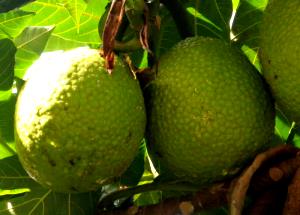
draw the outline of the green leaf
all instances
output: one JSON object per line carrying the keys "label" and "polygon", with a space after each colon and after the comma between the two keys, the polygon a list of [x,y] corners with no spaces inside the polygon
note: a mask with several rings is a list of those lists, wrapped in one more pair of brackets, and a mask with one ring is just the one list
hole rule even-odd
{"label": "green leaf", "polygon": [[0,13],[0,38],[4,38],[8,37],[9,38],[13,38],[20,34],[34,15],[34,13],[20,10],[14,10],[7,13]]}
{"label": "green leaf", "polygon": [[66,194],[53,192],[52,190],[46,189],[41,186],[29,177],[24,170],[18,160],[17,156],[10,157],[0,160],[0,189],[5,190],[11,190],[22,189],[18,191],[23,191],[23,195],[11,196],[11,197],[0,202],[0,215],[10,215],[14,214],[19,215],[25,215],[29,214],[34,215],[56,215],[61,214],[84,215],[96,214],[96,205],[98,197],[97,193],[94,192],[77,194]]}
{"label": "green leaf", "polygon": [[99,22],[100,17],[104,14],[107,4],[111,1],[109,0],[88,0],[88,4],[85,13],[88,14],[89,14],[93,16],[98,16],[99,19],[98,20]]}
{"label": "green leaf", "polygon": [[275,134],[277,135],[285,142],[288,136],[290,128],[291,128],[292,123],[278,110],[277,115],[276,113],[275,128]]}
{"label": "green leaf", "polygon": [[0,91],[0,159],[10,156],[15,154],[14,137],[14,114],[16,99],[16,95],[12,94],[11,90],[7,91]]}
{"label": "green leaf", "polygon": [[147,68],[148,66],[148,52],[142,49],[140,49],[135,51],[131,53],[130,54],[130,59],[132,60],[133,66],[134,64],[137,68],[142,69]]}
{"label": "green leaf", "polygon": [[75,22],[73,17],[70,12],[70,6],[65,4],[61,4],[62,0],[38,0],[26,6],[22,10],[32,11],[36,14],[30,23],[30,25],[39,26],[56,26],[56,27],[52,34],[52,37],[57,37],[64,40],[68,40],[80,42],[84,45],[89,44],[99,44],[100,40],[97,28],[100,17],[105,10],[105,7],[108,1],[106,0],[90,0],[87,5],[85,11],[77,12],[77,17],[81,12],[80,20],[79,24]]}
{"label": "green leaf", "polygon": [[276,113],[275,128],[275,134],[281,138],[284,142],[287,140],[290,130],[292,126],[292,123],[278,108]]}
{"label": "green leaf", "polygon": [[86,8],[87,5],[86,4],[83,0],[61,0],[61,1],[64,5],[64,6],[68,11],[72,17],[74,21],[78,31],[79,31],[80,25],[80,18],[82,14]]}
{"label": "green leaf", "polygon": [[300,148],[300,129],[298,126],[297,131],[294,137],[293,141],[293,145],[299,148]]}
{"label": "green leaf", "polygon": [[186,0],[185,3],[186,10],[190,13],[191,17],[191,22],[194,22],[194,30],[196,35],[200,35],[213,37],[222,38],[229,41],[230,39],[230,20],[232,13],[233,9],[232,0],[198,0],[190,1]]}
{"label": "green leaf", "polygon": [[134,204],[138,206],[143,206],[148,205],[155,204],[159,203],[162,199],[162,192],[160,191],[152,191],[143,193],[139,194],[136,194],[134,197]]}
{"label": "green leaf", "polygon": [[0,13],[7,12],[14,9],[19,7],[32,1],[34,0],[0,0]]}
{"label": "green leaf", "polygon": [[161,22],[160,29],[158,37],[159,37],[157,46],[159,47],[157,54],[158,58],[160,56],[177,43],[181,40],[181,38],[178,31],[177,30],[176,25],[172,17],[166,8],[162,7],[160,11]]}
{"label": "green leaf", "polygon": [[85,46],[86,44],[81,42],[70,40],[66,40],[62,38],[56,36],[52,34],[51,34],[45,47],[44,52],[47,51],[47,52],[59,50],[67,50],[78,47]]}
{"label": "green leaf", "polygon": [[241,48],[244,53],[248,58],[250,62],[254,65],[259,72],[261,72],[261,67],[258,55],[258,48],[253,49],[248,47],[249,46],[243,45]]}
{"label": "green leaf", "polygon": [[27,28],[15,39],[15,43],[18,49],[17,53],[16,54],[16,59],[15,76],[22,78],[25,73],[26,69],[31,65],[33,61],[37,59],[43,51],[51,34],[54,29],[54,26],[46,26],[42,27],[36,26],[31,26]]}
{"label": "green leaf", "polygon": [[145,160],[146,148],[146,144],[144,140],[140,145],[138,154],[136,156],[128,169],[122,174],[121,179],[121,184],[129,186],[133,186],[138,184],[142,176],[144,171]]}
{"label": "green leaf", "polygon": [[21,188],[17,189],[13,189],[5,190],[0,189],[0,196],[4,196],[11,195],[9,196],[13,195],[16,195],[28,192],[30,192],[30,189],[26,188]]}
{"label": "green leaf", "polygon": [[239,4],[240,0],[232,0],[233,8],[235,10],[236,10]]}
{"label": "green leaf", "polygon": [[242,44],[245,44],[251,48],[257,48],[258,46],[259,32],[259,28],[262,18],[263,12],[268,2],[268,0],[240,0],[240,3],[238,8],[236,12],[235,19],[233,25],[232,31],[235,36],[235,40]]}
{"label": "green leaf", "polygon": [[2,53],[2,55],[0,55],[0,90],[4,91],[10,89],[12,85],[13,81],[14,74],[15,56],[16,50],[17,50],[14,44],[11,40],[7,39],[4,39],[0,40],[0,53]]}

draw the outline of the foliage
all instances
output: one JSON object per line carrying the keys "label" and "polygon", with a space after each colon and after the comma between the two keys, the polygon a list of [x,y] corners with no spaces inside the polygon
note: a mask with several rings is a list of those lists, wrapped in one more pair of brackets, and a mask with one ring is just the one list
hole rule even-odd
{"label": "foliage", "polygon": [[[110,189],[105,189],[94,192],[79,194],[68,194],[56,193],[42,187],[29,177],[20,164],[15,153],[14,138],[14,108],[20,84],[26,79],[26,70],[42,53],[59,50],[66,50],[76,47],[89,45],[98,48],[103,44],[98,34],[98,22],[103,15],[107,14],[109,1],[105,0],[0,0],[0,214],[14,214],[18,215],[33,214],[47,214],[51,215],[66,214],[94,214],[98,200],[105,192],[110,192],[117,189],[116,185],[111,185]],[[239,45],[256,68],[260,69],[257,53],[259,49],[258,44],[258,33],[263,11],[268,2],[267,0],[177,0],[171,5],[162,0],[165,6],[161,6],[155,13],[158,14],[159,31],[155,35],[156,41],[150,44],[155,46],[157,57],[169,49],[177,42],[183,38],[180,27],[183,27],[194,35],[201,35],[221,38],[232,43]],[[138,184],[151,183],[156,176],[149,161],[145,144],[142,144],[138,155],[132,165],[120,180],[120,184],[132,187]],[[300,146],[299,128],[292,129],[295,138],[288,138],[291,132],[292,122],[288,121],[278,109],[276,120],[275,134],[283,141],[288,140],[296,145]],[[145,205],[160,202],[163,196],[161,191],[154,190],[136,195],[132,200],[136,205]],[[142,68],[147,67],[147,53],[141,49],[131,53],[132,60],[137,67]],[[172,10],[176,9],[174,5],[179,5],[180,13],[172,17]],[[186,26],[181,26],[178,20],[185,17],[188,22]],[[124,35],[130,37],[135,34],[129,27]],[[157,0],[147,2],[149,9]],[[166,179],[156,181],[163,184]]]}

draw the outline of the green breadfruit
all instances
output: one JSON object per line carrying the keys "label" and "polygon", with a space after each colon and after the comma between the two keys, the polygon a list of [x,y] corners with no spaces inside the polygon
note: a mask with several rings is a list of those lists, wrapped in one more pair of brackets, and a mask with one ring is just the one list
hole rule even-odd
{"label": "green breadfruit", "polygon": [[110,76],[104,68],[104,60],[99,56],[98,51],[87,48],[78,48],[58,55],[53,59],[35,63],[29,71],[34,72],[21,91],[17,102],[15,123],[17,140],[16,147],[21,162],[28,173],[37,181],[44,186],[59,192],[83,192],[97,189],[100,186],[110,182],[123,173],[131,163],[137,152],[140,143],[143,138],[146,120],[143,97],[138,81],[134,79],[127,67],[117,58],[113,72]]}
{"label": "green breadfruit", "polygon": [[300,123],[300,62],[299,64],[300,56],[300,0],[271,0],[266,8],[261,27],[260,54],[260,59],[262,64],[264,76],[271,87],[272,93],[279,107],[288,118],[297,122]]}
{"label": "green breadfruit", "polygon": [[154,160],[158,160],[161,166],[170,170],[179,178],[199,184],[204,184],[224,179],[233,175],[248,161],[260,151],[266,148],[273,135],[274,121],[274,105],[271,97],[262,78],[239,50],[220,40],[200,37],[186,39],[178,44],[162,57],[159,62],[156,79],[145,87],[145,97],[148,120],[146,132],[150,151]]}

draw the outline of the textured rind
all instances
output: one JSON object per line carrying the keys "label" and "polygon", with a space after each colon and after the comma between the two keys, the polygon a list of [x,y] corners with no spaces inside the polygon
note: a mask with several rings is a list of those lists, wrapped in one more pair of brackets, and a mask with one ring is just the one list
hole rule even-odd
{"label": "textured rind", "polygon": [[260,54],[260,59],[262,64],[264,76],[271,87],[272,93],[279,107],[288,118],[299,123],[300,121],[300,62],[299,64],[300,56],[300,0],[271,0],[269,3],[265,11],[261,27]]}
{"label": "textured rind", "polygon": [[198,37],[186,39],[178,44],[160,59],[156,80],[150,83],[145,90],[145,96],[148,121],[146,134],[152,157],[159,160],[162,167],[166,167],[178,177],[195,183],[204,184],[230,177],[234,174],[250,159],[259,151],[267,147],[273,133],[274,123],[274,108],[272,99],[261,77],[254,68],[239,51],[220,40]]}
{"label": "textured rind", "polygon": [[96,189],[121,175],[127,168],[136,154],[145,129],[146,117],[142,93],[137,80],[135,80],[126,67],[117,59],[113,73],[110,76],[104,68],[104,63],[97,50],[86,48],[78,48],[58,55],[54,61],[37,63],[30,68],[34,74],[26,83],[19,96],[16,109],[16,129],[17,142],[16,147],[21,162],[28,173],[42,185],[59,192],[84,192]]}

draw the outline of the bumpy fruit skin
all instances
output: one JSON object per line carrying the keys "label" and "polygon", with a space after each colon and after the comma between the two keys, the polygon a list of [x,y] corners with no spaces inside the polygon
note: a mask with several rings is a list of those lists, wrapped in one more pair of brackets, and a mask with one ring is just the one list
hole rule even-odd
{"label": "bumpy fruit skin", "polygon": [[117,59],[113,73],[110,76],[104,68],[104,62],[97,51],[87,48],[77,48],[58,55],[52,62],[35,63],[32,67],[34,74],[26,83],[18,98],[16,110],[16,129],[17,142],[16,147],[21,162],[28,173],[37,181],[44,186],[59,192],[84,192],[94,190],[119,176],[127,169],[136,154],[144,133],[146,117],[142,93],[137,80],[134,79],[126,67]]}
{"label": "bumpy fruit skin", "polygon": [[271,87],[272,93],[279,107],[288,118],[299,123],[300,121],[300,62],[299,64],[300,56],[300,0],[271,0],[266,8],[261,27],[260,56],[261,64],[262,62],[264,76]]}
{"label": "bumpy fruit skin", "polygon": [[146,109],[148,114],[147,137],[150,150],[154,159],[159,159],[161,166],[171,170],[176,177],[198,184],[206,184],[229,177],[236,173],[245,162],[252,158],[259,151],[266,147],[272,136],[274,125],[274,108],[272,100],[261,77],[249,62],[239,51],[220,40],[200,37],[186,39],[175,46],[160,59],[156,79],[147,86],[145,90]]}

